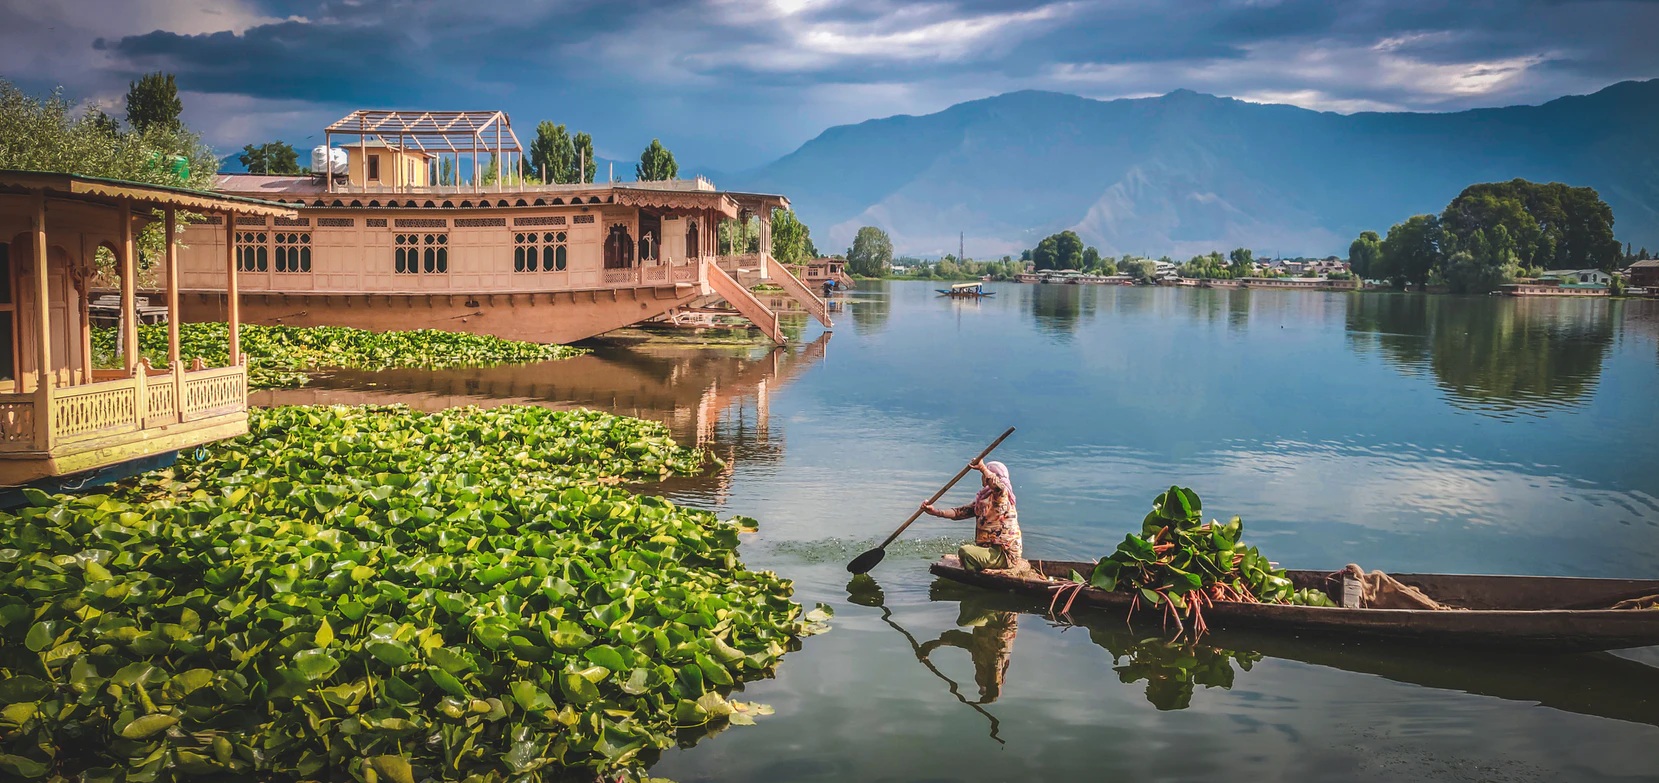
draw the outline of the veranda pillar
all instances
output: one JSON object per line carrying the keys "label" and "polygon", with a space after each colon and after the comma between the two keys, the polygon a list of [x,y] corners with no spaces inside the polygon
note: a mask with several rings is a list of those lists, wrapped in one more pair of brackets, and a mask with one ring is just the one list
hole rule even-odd
{"label": "veranda pillar", "polygon": [[166,240],[165,249],[167,322],[168,344],[168,365],[175,374],[182,371],[180,324],[179,283],[175,208],[167,207],[165,211],[165,232]]}
{"label": "veranda pillar", "polygon": [[235,240],[236,231],[234,214],[227,212],[224,217],[226,229],[226,270],[228,350],[229,364],[236,367],[241,364],[239,336],[239,294],[237,260]]}
{"label": "veranda pillar", "polygon": [[45,193],[37,195],[33,230],[33,266],[35,310],[36,317],[35,332],[36,341],[35,434],[36,449],[47,452],[54,446],[55,412],[51,403],[51,343],[47,232],[46,228],[47,202]]}
{"label": "veranda pillar", "polygon": [[132,228],[132,213],[130,201],[123,200],[119,210],[121,252],[118,261],[120,266],[121,300],[120,331],[124,355],[124,366],[130,378],[138,373],[141,354],[139,347],[135,300],[136,296],[136,274],[135,245]]}

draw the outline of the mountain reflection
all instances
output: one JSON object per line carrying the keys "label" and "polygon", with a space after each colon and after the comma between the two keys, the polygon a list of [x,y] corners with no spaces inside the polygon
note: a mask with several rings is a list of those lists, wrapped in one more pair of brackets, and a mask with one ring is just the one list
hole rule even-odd
{"label": "mountain reflection", "polygon": [[1345,320],[1351,345],[1361,351],[1374,351],[1409,376],[1429,373],[1454,405],[1475,410],[1540,414],[1550,410],[1582,406],[1593,391],[1614,338],[1613,302],[1601,300],[1364,294],[1351,297]]}

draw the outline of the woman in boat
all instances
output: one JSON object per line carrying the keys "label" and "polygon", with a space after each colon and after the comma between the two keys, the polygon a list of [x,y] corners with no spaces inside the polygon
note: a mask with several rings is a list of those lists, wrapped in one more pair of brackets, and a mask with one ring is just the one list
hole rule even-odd
{"label": "woman in boat", "polygon": [[982,472],[982,487],[972,503],[956,508],[941,510],[928,503],[922,505],[921,510],[933,516],[955,520],[972,517],[976,519],[975,543],[958,548],[958,555],[964,568],[974,571],[1012,569],[1023,564],[1023,549],[1014,496],[1007,467],[999,461],[983,462],[977,460],[969,466]]}

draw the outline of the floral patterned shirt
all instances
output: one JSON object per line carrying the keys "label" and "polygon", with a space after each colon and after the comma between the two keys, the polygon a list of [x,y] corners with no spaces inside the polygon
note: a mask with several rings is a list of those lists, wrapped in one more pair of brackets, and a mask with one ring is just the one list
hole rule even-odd
{"label": "floral patterned shirt", "polygon": [[990,491],[983,499],[977,498],[975,502],[960,507],[940,511],[940,517],[956,520],[972,517],[977,518],[975,542],[981,546],[997,546],[1014,562],[1023,558],[1022,538],[1011,488],[1004,479],[994,473],[989,473]]}

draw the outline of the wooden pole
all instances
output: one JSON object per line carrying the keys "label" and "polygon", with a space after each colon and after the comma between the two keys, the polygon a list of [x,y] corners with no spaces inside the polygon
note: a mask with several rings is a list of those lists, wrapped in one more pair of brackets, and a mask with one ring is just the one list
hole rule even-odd
{"label": "wooden pole", "polygon": [[472,134],[472,161],[473,173],[472,184],[474,193],[479,192],[479,166],[478,155],[479,133],[475,129]]}
{"label": "wooden pole", "polygon": [[225,216],[226,232],[226,269],[228,349],[230,366],[240,366],[239,321],[239,295],[237,257],[235,241],[235,213],[226,212]]}
{"label": "wooden pole", "polygon": [[166,253],[165,252],[168,332],[168,360],[171,371],[178,374],[182,369],[180,322],[179,286],[178,259],[176,233],[176,213],[174,208],[170,206],[165,209]]}
{"label": "wooden pole", "polygon": [[124,365],[130,377],[136,375],[139,370],[140,351],[138,347],[138,333],[135,302],[136,296],[136,248],[133,236],[131,201],[123,199],[119,210],[121,249],[120,267],[121,281],[121,318],[120,325],[124,352]]}
{"label": "wooden pole", "polygon": [[38,450],[48,451],[54,446],[55,414],[51,401],[51,384],[49,367],[51,362],[50,314],[48,268],[48,252],[46,223],[47,213],[47,199],[44,192],[37,195],[34,223],[34,266],[36,313],[36,345],[35,440]]}
{"label": "wooden pole", "polygon": [[496,135],[496,143],[493,156],[495,160],[498,192],[504,192],[504,183],[502,175],[502,160],[503,154],[501,148],[501,126],[498,120],[495,125]]}

